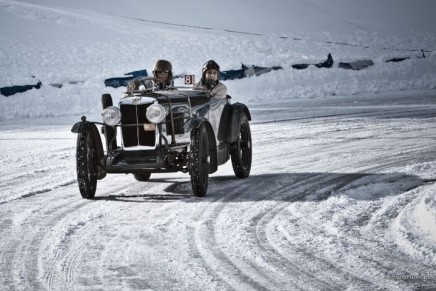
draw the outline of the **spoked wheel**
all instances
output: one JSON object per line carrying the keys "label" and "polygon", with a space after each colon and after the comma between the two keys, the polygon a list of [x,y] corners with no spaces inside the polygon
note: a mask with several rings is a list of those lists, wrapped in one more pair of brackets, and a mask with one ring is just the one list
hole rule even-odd
{"label": "spoked wheel", "polygon": [[244,112],[241,120],[240,127],[240,133],[238,138],[235,142],[231,143],[230,151],[233,169],[236,177],[241,178],[245,178],[249,176],[251,168],[252,160],[252,148],[251,133],[248,118]]}
{"label": "spoked wheel", "polygon": [[96,143],[95,139],[90,131],[86,131],[78,134],[77,145],[76,159],[77,163],[77,176],[79,187],[80,192],[82,197],[86,199],[90,199],[94,198],[96,190],[97,182],[97,168],[98,160],[96,147]]}
{"label": "spoked wheel", "polygon": [[209,175],[209,145],[207,131],[204,125],[199,128],[193,129],[191,135],[190,167],[191,181],[193,192],[195,196],[200,197],[204,197],[207,192]]}
{"label": "spoked wheel", "polygon": [[148,181],[150,179],[151,173],[135,173],[133,174],[136,180],[142,182]]}

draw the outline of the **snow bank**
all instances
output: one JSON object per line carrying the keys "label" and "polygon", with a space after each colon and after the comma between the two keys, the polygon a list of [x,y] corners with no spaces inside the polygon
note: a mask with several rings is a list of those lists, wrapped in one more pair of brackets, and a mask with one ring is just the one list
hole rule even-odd
{"label": "snow bank", "polygon": [[[118,0],[99,2],[54,0],[20,1],[0,0],[0,87],[22,84],[24,80],[34,76],[43,83],[42,88],[7,97],[0,96],[0,120],[23,118],[95,113],[100,111],[100,95],[108,92],[118,99],[124,90],[104,87],[103,80],[110,77],[121,76],[128,72],[141,69],[151,70],[155,60],[163,58],[173,61],[174,73],[193,72],[199,79],[202,63],[213,58],[221,65],[222,70],[239,69],[242,63],[263,66],[281,66],[285,69],[256,77],[225,82],[234,99],[248,103],[277,102],[292,98],[308,98],[365,93],[376,93],[403,90],[436,89],[436,52],[427,53],[426,59],[420,59],[420,49],[431,51],[436,49],[436,21],[429,11],[434,11],[436,4],[431,1],[425,1],[419,5],[412,1],[374,1],[368,2],[336,0],[326,3],[319,1],[308,3],[277,0],[267,4],[261,1],[240,1],[236,4],[229,0],[213,3],[194,0],[188,4],[168,0],[145,5],[140,1],[131,1],[128,5]],[[305,62],[312,63],[324,61],[331,52],[335,63],[332,69],[320,69],[313,67],[301,71],[292,69],[292,64]],[[359,59],[373,59],[375,65],[360,71],[351,71],[338,68],[338,62],[354,61]],[[385,63],[391,57],[411,57],[401,63]],[[53,83],[67,84],[60,89],[51,87]],[[384,16],[389,8],[389,18]],[[337,42],[356,45],[344,45]]]}

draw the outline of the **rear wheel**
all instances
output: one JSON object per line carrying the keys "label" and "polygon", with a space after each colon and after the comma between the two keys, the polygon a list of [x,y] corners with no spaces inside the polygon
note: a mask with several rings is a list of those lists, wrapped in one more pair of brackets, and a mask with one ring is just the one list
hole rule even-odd
{"label": "rear wheel", "polygon": [[252,148],[251,133],[248,118],[244,112],[240,124],[239,136],[235,142],[231,143],[230,147],[230,151],[233,169],[236,177],[241,178],[245,178],[249,176],[251,170],[252,158]]}
{"label": "rear wheel", "polygon": [[135,173],[133,174],[136,180],[142,182],[148,181],[150,179],[151,173]]}
{"label": "rear wheel", "polygon": [[191,183],[194,195],[198,197],[204,197],[207,192],[209,175],[209,145],[207,131],[203,125],[198,128],[192,130],[191,137],[190,164]]}
{"label": "rear wheel", "polygon": [[96,146],[96,141],[91,131],[85,131],[78,134],[76,155],[77,169],[77,176],[79,188],[82,197],[86,199],[90,199],[94,198],[96,190],[97,182],[97,168],[98,160]]}

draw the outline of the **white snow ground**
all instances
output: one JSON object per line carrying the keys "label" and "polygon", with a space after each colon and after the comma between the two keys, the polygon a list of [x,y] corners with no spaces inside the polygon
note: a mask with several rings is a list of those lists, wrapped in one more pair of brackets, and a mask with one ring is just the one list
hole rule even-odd
{"label": "white snow ground", "polygon": [[[174,1],[108,1],[0,0],[0,87],[23,84],[32,76],[42,81],[42,88],[0,99],[0,289],[5,290],[324,290],[434,290],[436,286],[436,148],[436,26],[434,1],[387,0],[275,1]],[[201,65],[208,59],[216,59],[224,70],[240,68],[240,63],[268,66],[282,65],[284,69],[257,77],[225,82],[234,101],[245,102],[253,112],[252,130],[254,151],[252,174],[247,180],[236,180],[229,162],[212,176],[208,196],[203,199],[193,198],[187,174],[154,175],[149,183],[137,183],[131,175],[111,175],[99,182],[95,202],[80,199],[75,174],[75,136],[69,130],[82,114],[98,120],[101,94],[107,92],[118,98],[124,90],[104,87],[103,79],[146,68],[149,72],[159,57],[172,61],[176,73],[188,72],[200,75]],[[360,71],[348,71],[337,67],[338,62],[372,58],[375,65]],[[292,64],[323,62],[330,51],[336,63],[331,69],[310,68],[300,71],[292,69]],[[77,84],[67,84],[59,90],[46,84],[84,81]],[[411,57],[401,63],[384,63],[392,57]],[[419,58],[421,49],[427,50],[425,59]]]}

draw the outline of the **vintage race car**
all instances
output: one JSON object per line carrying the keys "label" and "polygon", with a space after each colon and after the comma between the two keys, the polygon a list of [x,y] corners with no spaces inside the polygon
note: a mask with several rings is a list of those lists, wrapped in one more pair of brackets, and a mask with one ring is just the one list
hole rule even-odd
{"label": "vintage race car", "polygon": [[[207,194],[209,174],[216,172],[219,166],[231,159],[234,172],[237,178],[246,178],[250,174],[252,159],[252,146],[250,126],[251,115],[247,106],[241,103],[232,104],[230,96],[225,99],[210,98],[208,91],[184,87],[158,91],[142,90],[127,92],[120,100],[118,106],[113,106],[112,96],[105,93],[102,97],[103,110],[102,115],[103,122],[88,121],[85,116],[73,126],[72,132],[78,133],[76,157],[77,163],[77,177],[81,196],[89,200],[95,197],[97,181],[113,173],[132,173],[137,181],[148,181],[151,173],[182,172],[190,174],[193,194],[201,198]],[[102,143],[101,134],[105,135],[105,151]],[[100,134],[97,125],[102,125]]]}

